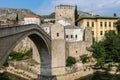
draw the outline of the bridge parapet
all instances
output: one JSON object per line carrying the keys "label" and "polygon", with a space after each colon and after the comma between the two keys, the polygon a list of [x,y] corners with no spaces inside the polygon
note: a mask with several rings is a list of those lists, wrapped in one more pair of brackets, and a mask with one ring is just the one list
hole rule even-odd
{"label": "bridge parapet", "polygon": [[41,30],[43,29],[38,25],[34,24],[29,24],[27,25],[19,25],[21,26],[17,25],[19,26],[14,26],[2,28],[0,28],[0,34],[1,32],[0,37],[0,38],[12,35],[23,32],[27,31],[35,29],[33,30],[40,30],[41,33],[49,39],[51,39],[49,35],[48,34],[43,31],[45,30]]}

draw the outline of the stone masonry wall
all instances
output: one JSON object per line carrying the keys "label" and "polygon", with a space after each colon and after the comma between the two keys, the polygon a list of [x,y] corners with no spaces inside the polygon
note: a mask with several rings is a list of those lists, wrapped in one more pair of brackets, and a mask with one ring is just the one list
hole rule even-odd
{"label": "stone masonry wall", "polygon": [[67,52],[66,50],[68,56],[72,56],[76,58],[78,60],[79,60],[81,55],[88,54],[88,55],[92,53],[88,51],[87,48],[88,47],[92,46],[91,45],[89,42],[81,41],[78,42],[68,43],[66,43],[66,48]]}
{"label": "stone masonry wall", "polygon": [[60,20],[64,20],[69,23],[71,23],[71,25],[74,25],[75,23],[75,14],[74,16],[75,10],[75,6],[67,5],[58,5],[60,6],[56,6],[56,13],[55,18],[56,22]]}

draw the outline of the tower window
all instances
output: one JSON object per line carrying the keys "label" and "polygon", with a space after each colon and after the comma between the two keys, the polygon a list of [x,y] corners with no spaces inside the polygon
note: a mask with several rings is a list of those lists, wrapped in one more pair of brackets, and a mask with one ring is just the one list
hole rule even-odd
{"label": "tower window", "polygon": [[73,35],[71,35],[71,38],[73,38]]}
{"label": "tower window", "polygon": [[59,33],[57,33],[57,37],[59,37]]}
{"label": "tower window", "polygon": [[66,35],[66,38],[68,38],[68,35]]}

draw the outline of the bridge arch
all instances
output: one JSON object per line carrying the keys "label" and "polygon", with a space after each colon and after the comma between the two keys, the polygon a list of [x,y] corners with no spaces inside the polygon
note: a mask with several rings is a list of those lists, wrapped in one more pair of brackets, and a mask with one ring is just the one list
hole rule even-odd
{"label": "bridge arch", "polygon": [[[38,26],[34,25],[32,25],[33,28],[31,28],[26,31],[16,33],[16,32],[13,34],[9,35],[9,34],[2,37],[0,37],[0,42],[0,47],[3,47],[4,49],[4,50],[0,48],[0,49],[4,51],[0,51],[0,55],[4,56],[1,58],[0,59],[1,60],[3,61],[1,63],[0,61],[0,65],[4,62],[7,57],[17,44],[26,37],[29,37],[33,42],[36,46],[38,50],[40,57],[41,66],[40,64],[41,69],[40,67],[41,73],[43,75],[51,75],[51,56],[50,51],[51,53],[50,49],[51,51],[50,46],[50,39],[49,39],[47,34],[41,30],[42,29]],[[16,30],[19,28],[15,27],[13,28],[17,28]],[[47,68],[47,72],[45,71]],[[31,26],[31,25],[29,26],[30,28]],[[5,44],[1,45],[3,43]],[[3,55],[1,54],[4,53]],[[9,40],[7,41],[5,40]],[[6,43],[4,42],[8,42]],[[6,46],[6,50],[5,48]],[[33,27],[34,26],[36,27]]]}

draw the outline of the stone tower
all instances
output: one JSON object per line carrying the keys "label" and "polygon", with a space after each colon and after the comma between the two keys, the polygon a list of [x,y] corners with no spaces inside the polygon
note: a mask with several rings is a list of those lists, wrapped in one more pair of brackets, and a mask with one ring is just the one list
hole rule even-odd
{"label": "stone tower", "polygon": [[56,9],[55,7],[56,11],[55,18],[56,22],[60,20],[64,20],[66,22],[71,23],[71,25],[75,25],[75,6],[67,5],[58,5],[57,7],[56,5]]}
{"label": "stone tower", "polygon": [[92,37],[93,39],[92,33],[92,29],[90,27],[86,27],[84,33],[84,41],[86,41],[90,43],[91,46],[92,44]]}
{"label": "stone tower", "polygon": [[51,45],[51,49],[52,63],[52,75],[60,75],[65,73],[65,60],[66,62],[65,55],[65,40],[64,33],[65,35],[64,26],[58,23],[57,23],[52,26],[51,27],[51,40],[52,38]]}

